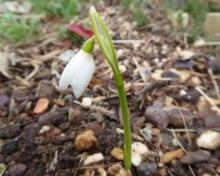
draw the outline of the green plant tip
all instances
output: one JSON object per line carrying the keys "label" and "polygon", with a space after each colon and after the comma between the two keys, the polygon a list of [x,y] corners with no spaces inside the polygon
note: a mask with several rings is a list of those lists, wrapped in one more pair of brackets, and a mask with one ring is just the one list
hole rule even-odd
{"label": "green plant tip", "polygon": [[84,42],[83,46],[82,47],[83,51],[85,51],[87,53],[91,54],[93,50],[94,46],[94,37],[92,37],[90,38]]}

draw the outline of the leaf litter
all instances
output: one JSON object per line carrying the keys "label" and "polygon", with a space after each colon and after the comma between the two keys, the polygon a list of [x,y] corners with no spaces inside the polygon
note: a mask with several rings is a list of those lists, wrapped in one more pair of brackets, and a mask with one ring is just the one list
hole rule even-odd
{"label": "leaf litter", "polygon": [[[112,75],[100,52],[96,48],[94,54],[97,70],[91,84],[83,95],[93,102],[85,107],[85,99],[75,100],[70,89],[61,94],[57,87],[59,75],[66,61],[79,49],[77,45],[71,45],[69,53],[63,54],[70,46],[59,40],[51,30],[46,30],[47,32],[34,43],[27,45],[8,46],[8,50],[1,50],[0,55],[1,88],[0,93],[0,138],[3,144],[0,148],[0,162],[6,165],[5,175],[66,175],[70,174],[81,175],[131,175],[123,167],[121,151],[123,147],[123,131],[120,122],[120,107],[116,91],[112,79]],[[182,42],[173,38],[170,34],[172,27],[164,17],[164,12],[160,10],[153,4],[147,8],[151,24],[151,28],[147,30],[140,30],[132,23],[129,12],[123,13],[118,6],[105,7],[104,4],[99,4],[99,10],[108,25],[117,50],[119,64],[124,78],[132,124],[132,138],[134,142],[140,142],[149,150],[147,155],[141,158],[140,163],[132,168],[132,175],[174,175],[177,173],[203,175],[210,173],[219,173],[219,147],[205,150],[196,142],[202,134],[209,130],[219,134],[219,107],[220,103],[219,96],[219,58],[206,53],[210,51],[207,47],[196,48],[187,46]],[[68,29],[86,38],[91,35],[91,31],[74,24]],[[90,130],[91,139],[84,137],[83,141],[90,143],[78,146],[80,135]],[[114,148],[119,153],[120,157],[110,153]],[[19,9],[14,9],[19,13],[24,12]],[[91,163],[94,165],[83,166]],[[79,148],[83,146],[83,151]]]}

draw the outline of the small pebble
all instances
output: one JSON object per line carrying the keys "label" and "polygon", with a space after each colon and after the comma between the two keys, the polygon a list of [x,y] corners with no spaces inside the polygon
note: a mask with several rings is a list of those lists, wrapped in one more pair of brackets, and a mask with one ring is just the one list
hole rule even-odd
{"label": "small pebble", "polygon": [[73,108],[69,108],[68,111],[68,118],[69,122],[74,123],[75,123],[79,122],[81,118],[81,114],[82,114],[80,110],[78,109]]}
{"label": "small pebble", "polygon": [[187,60],[192,58],[195,54],[195,53],[189,50],[183,50],[180,52],[180,56],[182,57],[182,60]]}
{"label": "small pebble", "polygon": [[108,169],[107,174],[109,176],[130,176],[132,175],[128,172],[130,171],[125,170],[120,164],[115,164],[111,165]]}
{"label": "small pebble", "polygon": [[183,157],[184,155],[184,151],[182,149],[178,149],[173,151],[167,152],[161,156],[160,161],[163,163],[169,163],[173,161],[175,159],[179,159]]}
{"label": "small pebble", "polygon": [[201,134],[197,140],[197,143],[198,147],[204,148],[206,149],[210,149],[212,150],[218,148],[220,145],[220,133],[219,133],[215,131],[208,130],[206,131],[205,131]]}
{"label": "small pebble", "polygon": [[138,166],[140,165],[143,160],[146,156],[149,150],[147,149],[149,148],[145,147],[147,146],[139,142],[136,142],[132,144],[132,164],[137,167]]}
{"label": "small pebble", "polygon": [[160,133],[160,129],[156,128],[152,128],[151,131],[152,129],[152,135],[154,136],[158,136]]}
{"label": "small pebble", "polygon": [[138,174],[141,176],[151,176],[157,174],[157,167],[156,163],[150,162],[145,162],[141,164],[137,169]]}
{"label": "small pebble", "polygon": [[98,168],[98,172],[100,175],[98,176],[107,176],[107,173],[104,168]]}
{"label": "small pebble", "polygon": [[93,131],[92,130],[88,130],[82,133],[77,136],[74,143],[76,150],[85,150],[90,148],[96,145],[97,143],[97,139]]}
{"label": "small pebble", "polygon": [[23,176],[27,168],[28,167],[24,164],[20,163],[21,164],[16,164],[12,165],[9,169],[9,171],[8,171],[10,176]]}
{"label": "small pebble", "polygon": [[119,161],[124,159],[124,153],[122,149],[117,147],[113,148],[113,150],[111,152],[112,157],[116,159],[116,160],[120,160]]}
{"label": "small pebble", "polygon": [[42,134],[50,130],[50,126],[49,125],[45,125],[39,130],[39,134]]}
{"label": "small pebble", "polygon": [[187,164],[192,164],[204,162],[210,161],[209,160],[211,156],[210,152],[203,150],[196,150],[198,151],[188,152],[188,154],[182,157],[180,161],[182,162],[180,163]]}
{"label": "small pebble", "polygon": [[220,173],[220,165],[219,165],[216,170],[219,175]]}
{"label": "small pebble", "polygon": [[207,42],[206,43],[205,39],[201,38],[197,40],[193,43],[194,48],[195,47],[200,47],[204,46]]}
{"label": "small pebble", "polygon": [[120,68],[121,73],[125,73],[127,69],[126,68],[124,65],[119,65],[119,70]]}
{"label": "small pebble", "polygon": [[40,114],[44,113],[47,109],[49,105],[49,99],[45,97],[39,99],[38,100],[35,107],[33,111],[33,113],[38,115],[39,114]]}
{"label": "small pebble", "polygon": [[100,162],[104,160],[104,157],[102,153],[98,153],[94,154],[87,156],[83,163],[84,165],[88,165]]}
{"label": "small pebble", "polygon": [[182,96],[186,96],[187,94],[187,92],[185,90],[181,89],[179,93],[181,97]]}
{"label": "small pebble", "polygon": [[140,128],[140,133],[144,138],[146,141],[151,142],[152,138],[152,131],[151,127],[147,126],[145,128],[141,129]]}
{"label": "small pebble", "polygon": [[92,105],[93,99],[89,97],[84,97],[82,100],[82,106],[84,107],[88,107]]}
{"label": "small pebble", "polygon": [[1,152],[6,154],[9,155],[17,151],[19,148],[18,140],[14,139],[13,139],[11,140],[10,140],[6,142],[5,143],[2,147],[2,151]]}

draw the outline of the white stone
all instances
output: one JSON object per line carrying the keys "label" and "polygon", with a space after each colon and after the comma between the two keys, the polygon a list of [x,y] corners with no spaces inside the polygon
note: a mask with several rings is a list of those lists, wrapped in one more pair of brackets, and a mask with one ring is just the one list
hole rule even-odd
{"label": "white stone", "polygon": [[142,156],[138,154],[132,154],[132,164],[137,167],[141,164],[142,160]]}
{"label": "white stone", "polygon": [[120,68],[121,73],[125,73],[127,69],[126,68],[124,65],[119,65],[119,70]]}
{"label": "white stone", "polygon": [[87,156],[83,163],[84,165],[88,165],[92,164],[97,163],[104,160],[104,157],[102,153],[97,153],[95,154],[94,154]]}
{"label": "white stone", "polygon": [[45,125],[39,130],[39,134],[42,134],[50,130],[51,127],[49,125]]}
{"label": "white stone", "polygon": [[149,150],[147,149],[149,148],[145,147],[147,146],[139,142],[136,142],[132,144],[132,164],[137,167],[138,166],[140,165],[144,158],[147,154]]}
{"label": "white stone", "polygon": [[181,95],[179,96],[183,96],[187,95],[187,92],[185,90],[181,89],[179,93]]}
{"label": "white stone", "polygon": [[204,132],[199,136],[198,140],[197,138],[197,143],[198,147],[204,148],[207,149],[215,149],[219,147],[220,145],[220,133],[219,133],[215,131],[208,130]]}
{"label": "white stone", "polygon": [[182,58],[182,60],[187,60],[192,58],[195,54],[195,53],[189,50],[183,50],[179,53]]}
{"label": "white stone", "polygon": [[88,107],[92,105],[93,99],[89,97],[84,97],[82,100],[82,106],[84,107]]}
{"label": "white stone", "polygon": [[206,43],[205,39],[201,38],[197,40],[193,43],[194,48],[195,47],[201,47],[205,45],[206,45],[207,41]]}

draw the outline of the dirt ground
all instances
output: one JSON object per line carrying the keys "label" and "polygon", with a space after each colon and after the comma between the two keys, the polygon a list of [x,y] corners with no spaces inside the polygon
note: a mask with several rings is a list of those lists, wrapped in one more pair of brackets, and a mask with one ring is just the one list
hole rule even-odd
{"label": "dirt ground", "polygon": [[[120,67],[125,83],[132,127],[133,142],[138,141],[147,146],[149,153],[145,156],[141,165],[132,167],[132,174],[139,176],[161,175],[180,176],[192,175],[205,176],[216,176],[220,174],[220,152],[219,148],[220,116],[219,110],[220,100],[219,88],[220,60],[209,47],[203,47],[197,48],[174,37],[172,24],[165,18],[165,13],[152,4],[148,6],[149,25],[141,30],[136,27],[129,11],[121,10],[119,6],[98,6],[97,9],[104,18],[115,44]],[[58,82],[65,63],[59,56],[68,49],[78,50],[81,46],[69,45],[68,41],[60,41],[53,32],[48,30],[47,34],[39,38],[36,42],[25,45],[7,45],[2,48],[1,54],[10,59],[10,71],[0,76],[0,162],[6,165],[5,176],[30,176],[49,175],[53,176],[102,175],[112,175],[112,167],[116,164],[123,167],[123,162],[110,155],[114,146],[123,149],[123,135],[120,131],[122,127],[119,101],[111,71],[99,49],[95,49],[94,56],[96,64],[96,72],[88,88],[80,99],[75,99],[70,88],[65,92],[58,91]],[[97,141],[90,148],[83,150],[77,150],[75,144],[77,136],[88,130],[92,130]],[[219,137],[210,143],[214,144],[218,140],[215,146],[205,146],[198,144],[198,138],[208,130],[215,131]],[[96,153],[102,153],[104,157],[103,161],[91,165],[85,166],[83,162],[87,156]],[[93,103],[88,106],[84,105],[85,96]],[[85,14],[85,21],[89,21],[88,14]],[[115,175],[122,175],[116,168]]]}

